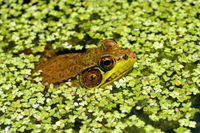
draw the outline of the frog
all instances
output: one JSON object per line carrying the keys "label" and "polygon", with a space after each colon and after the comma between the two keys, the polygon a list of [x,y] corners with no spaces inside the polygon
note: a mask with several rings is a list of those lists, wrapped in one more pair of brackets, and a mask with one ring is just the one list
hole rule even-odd
{"label": "frog", "polygon": [[51,57],[51,58],[44,60],[43,58],[36,66],[34,72],[41,71],[42,83],[46,86],[52,84],[56,87],[66,83],[68,81],[70,81],[72,86],[81,87],[88,88],[86,89],[102,88],[110,84],[124,76],[128,74],[133,68],[133,66],[136,61],[136,54],[129,49],[120,47],[117,44],[117,42],[111,39],[105,39],[101,41],[101,46],[98,46],[87,49],[84,53],[68,53]]}

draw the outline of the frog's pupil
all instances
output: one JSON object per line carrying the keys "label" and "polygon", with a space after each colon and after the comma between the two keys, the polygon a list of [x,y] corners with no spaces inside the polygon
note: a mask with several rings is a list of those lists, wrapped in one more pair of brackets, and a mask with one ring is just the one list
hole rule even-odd
{"label": "frog's pupil", "polygon": [[105,62],[104,60],[104,65],[106,65],[107,66],[111,64],[111,61],[110,60],[106,60]]}

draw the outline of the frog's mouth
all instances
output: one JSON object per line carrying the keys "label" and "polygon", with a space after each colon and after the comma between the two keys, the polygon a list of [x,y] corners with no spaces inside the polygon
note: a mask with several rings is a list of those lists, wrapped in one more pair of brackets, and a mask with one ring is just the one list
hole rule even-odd
{"label": "frog's mouth", "polygon": [[122,59],[116,62],[115,66],[111,70],[106,72],[103,74],[103,78],[101,82],[98,86],[99,87],[104,87],[109,84],[110,84],[114,81],[119,79],[120,78],[125,75],[132,70],[133,66],[134,62],[135,64],[135,60],[134,58],[131,58],[127,59]]}

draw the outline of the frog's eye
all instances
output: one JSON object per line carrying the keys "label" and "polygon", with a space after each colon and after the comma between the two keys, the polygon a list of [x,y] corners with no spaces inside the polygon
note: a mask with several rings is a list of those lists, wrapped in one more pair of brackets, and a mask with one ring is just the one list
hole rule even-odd
{"label": "frog's eye", "polygon": [[100,70],[96,68],[91,68],[89,69],[88,69],[84,71],[83,72],[81,76],[81,83],[84,87],[88,88],[92,88],[97,86],[101,83],[102,79],[102,75]]}
{"label": "frog's eye", "polygon": [[100,62],[100,66],[103,70],[107,71],[112,69],[113,68],[115,63],[115,59],[113,57],[109,56],[105,56],[101,58]]}

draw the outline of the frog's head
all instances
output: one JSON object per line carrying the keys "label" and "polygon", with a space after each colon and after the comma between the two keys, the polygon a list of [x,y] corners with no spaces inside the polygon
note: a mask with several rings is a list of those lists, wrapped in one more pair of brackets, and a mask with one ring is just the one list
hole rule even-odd
{"label": "frog's head", "polygon": [[81,75],[80,81],[82,86],[87,88],[91,88],[104,87],[109,84],[125,75],[132,70],[133,66],[133,65],[136,61],[136,55],[131,50],[123,48],[118,47],[116,42],[112,40],[106,39],[105,41],[104,39],[100,48],[101,49],[99,53],[98,51],[96,54],[97,56],[97,65],[93,67],[91,67],[83,71]]}

